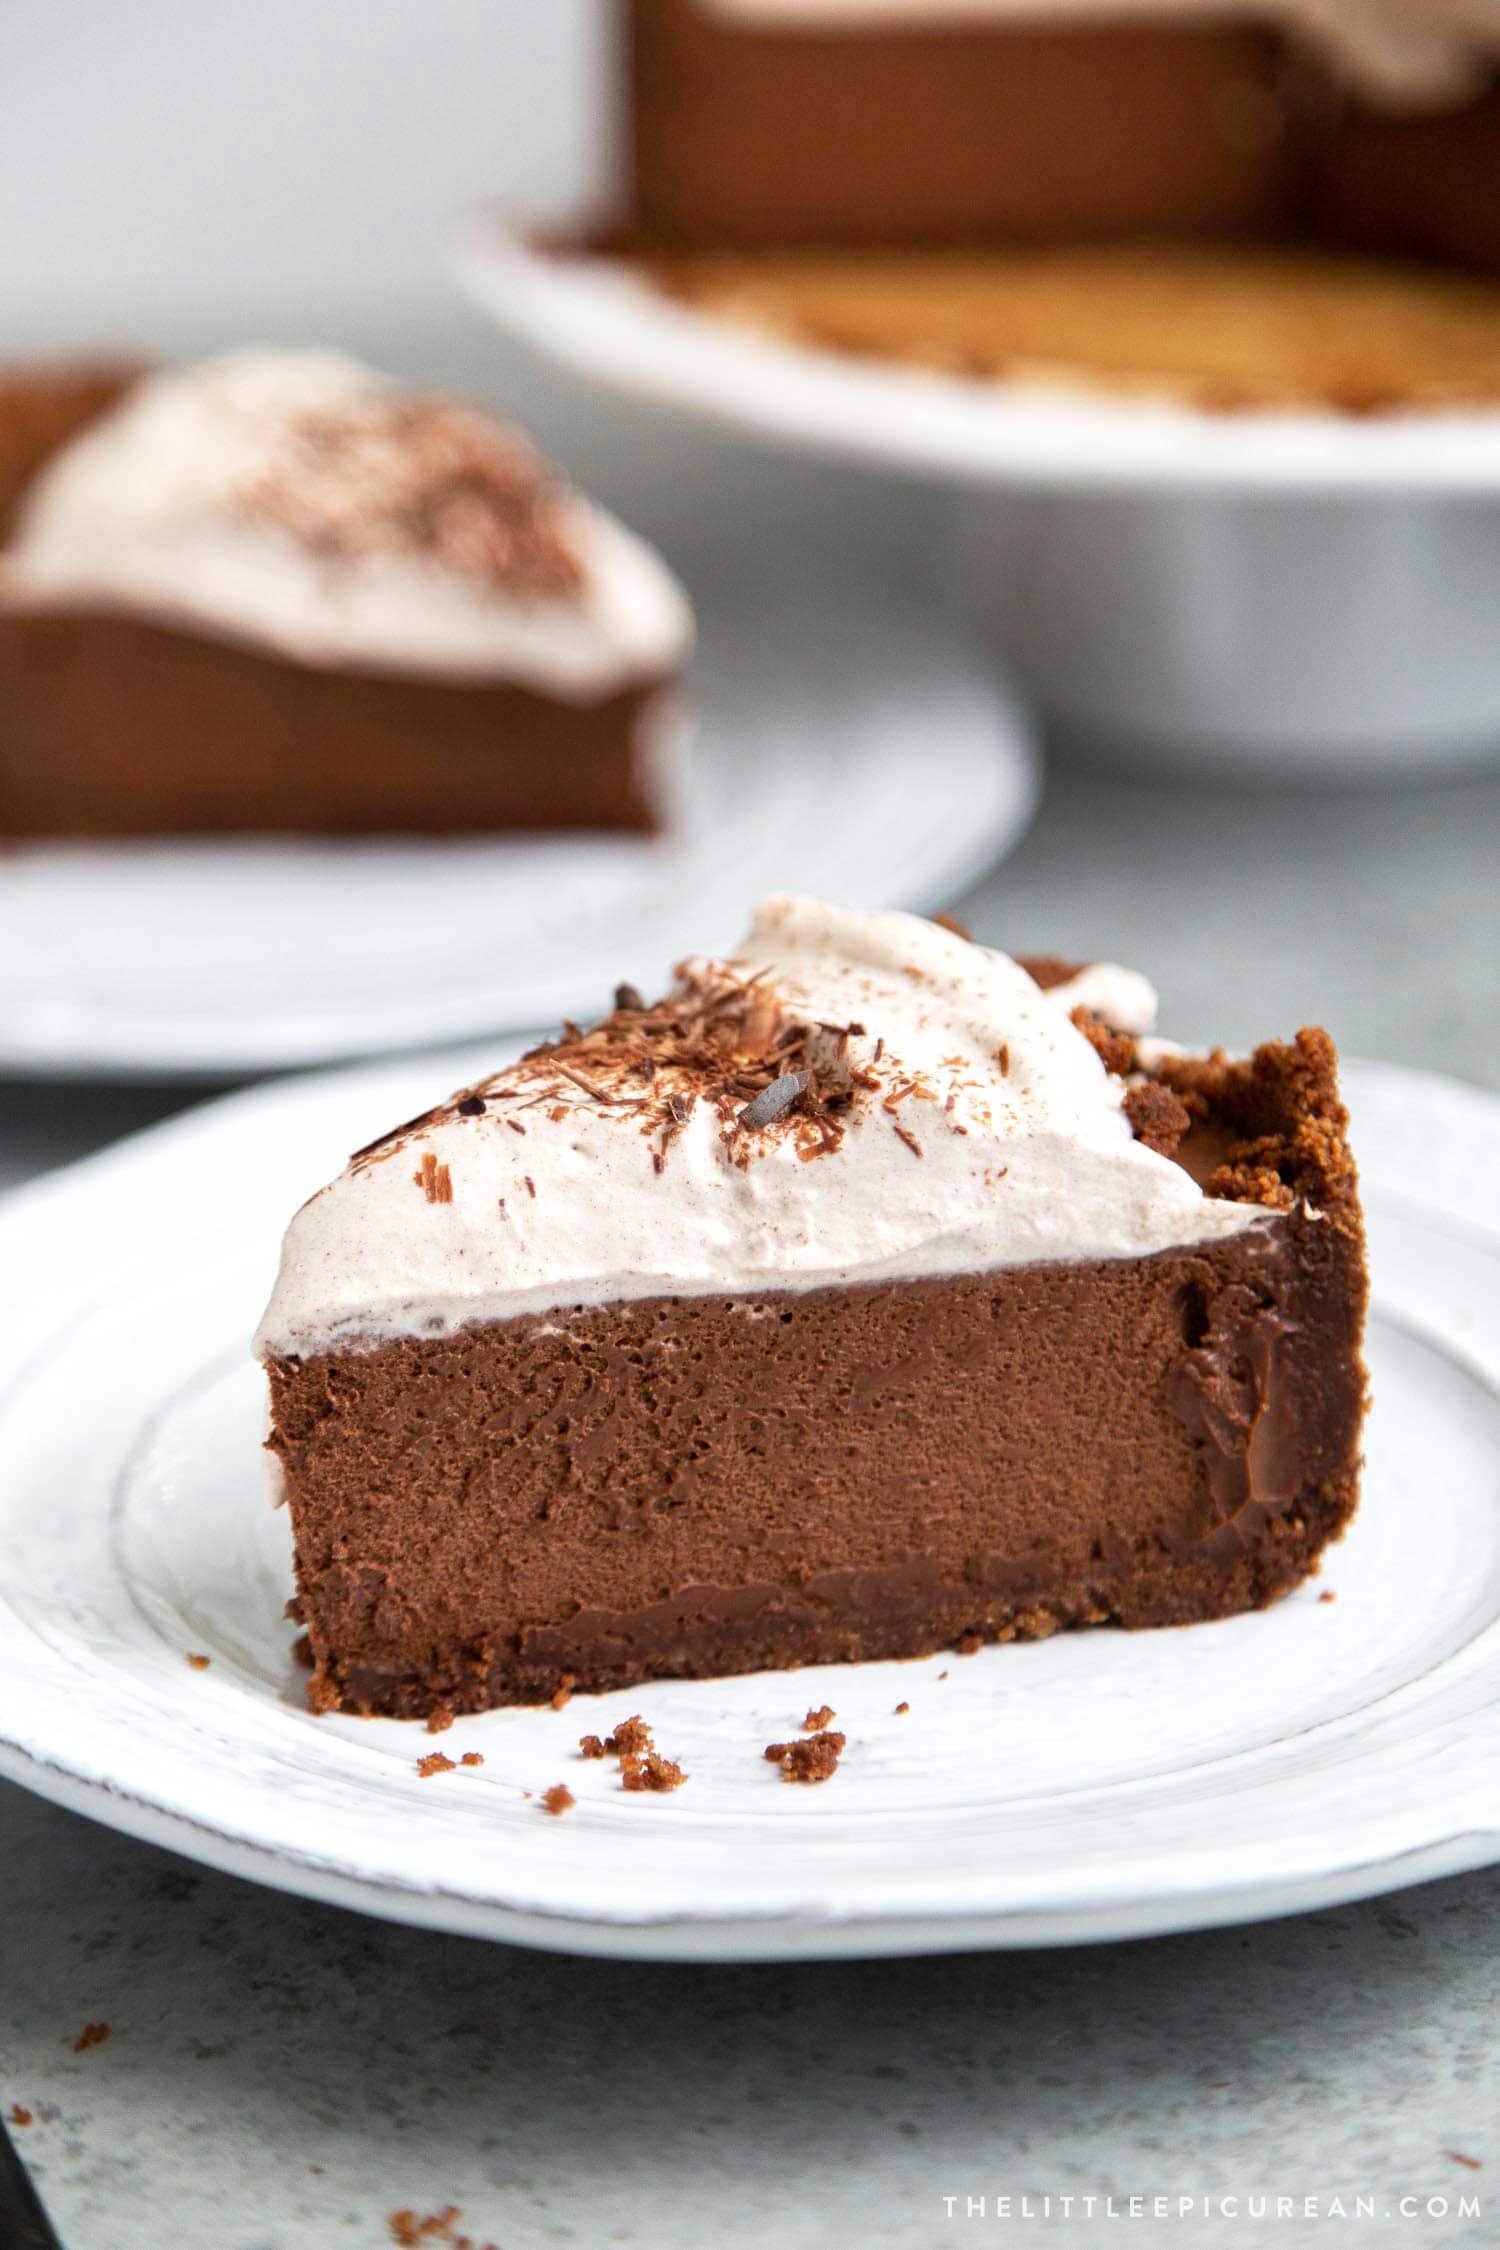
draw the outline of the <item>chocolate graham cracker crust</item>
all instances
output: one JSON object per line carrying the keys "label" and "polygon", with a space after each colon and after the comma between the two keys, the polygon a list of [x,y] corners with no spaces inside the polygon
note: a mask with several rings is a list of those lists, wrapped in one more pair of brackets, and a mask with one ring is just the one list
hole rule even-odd
{"label": "chocolate graham cracker crust", "polygon": [[[1267,1223],[1141,1257],[1080,1258],[850,1286],[647,1296],[563,1307],[355,1348],[268,1354],[274,1435],[296,1531],[298,1600],[316,1658],[312,1705],[417,1717],[675,1678],[927,1652],[1085,1625],[1179,1625],[1264,1606],[1305,1578],[1354,1511],[1366,1379],[1359,1355],[1366,1287],[1356,1182],[1328,1036],[1307,1030],[1241,1060],[1159,1053],[1116,1031],[1106,1038],[1134,1132],[1221,1202],[1266,1212]],[[678,1108],[712,1104],[728,1168],[753,1164],[759,1135],[793,1136],[800,1165],[833,1164],[854,1115],[894,1132],[919,1091],[868,1066],[830,1070],[847,1027],[782,1024],[759,979],[737,978],[718,993],[733,1035],[719,1038],[698,994],[664,1013],[628,1005],[433,1115],[527,1121],[527,1106],[606,1105],[653,1150],[657,1193],[671,1198]],[[356,1164],[406,1162],[422,1118],[362,1153]],[[1066,984],[1068,964],[1036,961],[1037,984]]]}

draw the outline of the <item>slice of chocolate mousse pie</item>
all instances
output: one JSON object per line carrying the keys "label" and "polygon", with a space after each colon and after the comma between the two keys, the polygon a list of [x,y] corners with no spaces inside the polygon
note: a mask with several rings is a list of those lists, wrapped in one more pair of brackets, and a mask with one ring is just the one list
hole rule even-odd
{"label": "slice of chocolate mousse pie", "polygon": [[371,1143],[294,1217],[258,1341],[296,1544],[297,1614],[311,1642],[313,1706],[402,1715],[454,1713],[643,1681],[928,1652],[968,1636],[1033,1638],[1067,1626],[1185,1624],[1264,1606],[1305,1578],[1354,1511],[1366,1383],[1360,1352],[1367,1289],[1361,1220],[1330,1039],[1313,1029],[1240,1060],[1183,1054],[1151,1039],[1155,995],[1128,970],[1006,957],[923,919],[779,897],[763,906],[734,958],[690,958],[658,1003],[621,986],[612,1010]]}
{"label": "slice of chocolate mousse pie", "polygon": [[218,834],[407,835],[577,829],[655,831],[668,820],[693,619],[684,593],[656,553],[564,480],[512,424],[441,393],[410,389],[336,352],[278,347],[236,351],[177,368],[0,369],[0,840]]}

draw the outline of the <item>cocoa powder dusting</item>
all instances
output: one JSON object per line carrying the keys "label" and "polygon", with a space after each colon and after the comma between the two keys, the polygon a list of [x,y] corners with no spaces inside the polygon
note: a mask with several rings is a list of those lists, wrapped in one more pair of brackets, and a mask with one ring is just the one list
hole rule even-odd
{"label": "cocoa powder dusting", "polygon": [[356,560],[383,555],[434,563],[526,603],[576,600],[585,584],[584,568],[567,532],[565,488],[523,439],[481,413],[432,393],[379,392],[294,416],[279,435],[270,465],[242,484],[235,498],[243,515],[288,533],[320,558]]}

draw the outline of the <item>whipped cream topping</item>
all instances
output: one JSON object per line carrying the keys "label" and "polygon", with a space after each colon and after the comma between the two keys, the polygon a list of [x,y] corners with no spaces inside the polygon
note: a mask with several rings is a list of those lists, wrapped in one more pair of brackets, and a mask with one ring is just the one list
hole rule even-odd
{"label": "whipped cream topping", "polygon": [[1440,106],[1472,99],[1500,58],[1500,0],[699,0],[709,12],[750,23],[789,28],[858,28],[871,24],[1014,22],[1018,25],[1074,20],[1094,22],[1238,20],[1278,25],[1324,52],[1345,77],[1371,100],[1391,106]]}
{"label": "whipped cream topping", "polygon": [[1183,1169],[1136,1141],[1122,1108],[1125,1093],[1067,1011],[1116,999],[1133,1022],[1155,1014],[1149,987],[1125,971],[1103,967],[1045,993],[1015,961],[923,920],[783,896],[765,903],[734,960],[684,962],[674,992],[654,1010],[627,991],[605,1024],[539,1051],[359,1155],[294,1217],[256,1347],[264,1354],[299,1354],[451,1332],[475,1322],[664,1294],[748,1294],[964,1274],[1047,1260],[1123,1258],[1234,1236],[1267,1222],[1256,1207],[1208,1198]]}
{"label": "whipped cream topping", "polygon": [[34,482],[0,567],[0,598],[12,604],[102,606],[249,641],[304,664],[512,681],[568,699],[586,701],[678,668],[692,639],[687,600],[659,558],[622,526],[563,485],[517,433],[485,414],[400,386],[336,353],[261,349],[149,376],[62,450]]}

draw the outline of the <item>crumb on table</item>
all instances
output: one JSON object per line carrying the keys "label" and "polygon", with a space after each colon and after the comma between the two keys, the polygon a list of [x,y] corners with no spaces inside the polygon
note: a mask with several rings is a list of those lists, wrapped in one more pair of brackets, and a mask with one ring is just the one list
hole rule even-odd
{"label": "crumb on table", "polygon": [[417,1759],[417,1773],[423,1778],[429,1778],[442,1773],[455,1770],[455,1761],[440,1752],[434,1752]]}
{"label": "crumb on table", "polygon": [[547,1813],[555,1817],[559,1817],[573,1807],[576,1801],[570,1789],[563,1782],[552,1786],[542,1793],[540,1804]]}
{"label": "crumb on table", "polygon": [[418,2250],[418,2246],[429,2242],[444,2245],[446,2250],[497,2250],[493,2243],[477,2243],[471,2236],[457,2232],[457,2224],[462,2215],[459,2206],[450,2204],[434,2214],[420,2215],[412,2209],[397,2210],[389,2215],[388,2224],[391,2240],[401,2250]]}
{"label": "crumb on table", "polygon": [[836,1714],[831,1706],[826,1704],[816,1709],[809,1709],[802,1722],[804,1730],[810,1733],[826,1730]]}
{"label": "crumb on table", "polygon": [[95,2046],[103,2044],[110,2036],[110,2024],[106,2021],[86,2023],[73,2045],[73,2053],[81,2053]]}

